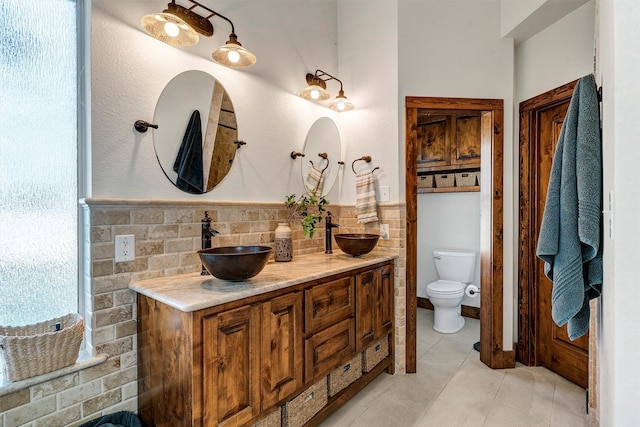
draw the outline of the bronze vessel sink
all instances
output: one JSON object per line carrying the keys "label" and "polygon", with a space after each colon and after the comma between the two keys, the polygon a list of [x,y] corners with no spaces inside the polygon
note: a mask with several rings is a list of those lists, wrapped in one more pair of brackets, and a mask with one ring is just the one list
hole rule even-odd
{"label": "bronze vessel sink", "polygon": [[234,246],[218,247],[199,250],[198,254],[204,266],[209,273],[218,279],[230,281],[242,281],[253,277],[260,273],[268,261],[272,251],[272,247],[255,245],[257,246]]}
{"label": "bronze vessel sink", "polygon": [[349,233],[334,234],[335,240],[339,248],[346,253],[353,256],[359,256],[370,252],[376,245],[380,235],[375,234]]}

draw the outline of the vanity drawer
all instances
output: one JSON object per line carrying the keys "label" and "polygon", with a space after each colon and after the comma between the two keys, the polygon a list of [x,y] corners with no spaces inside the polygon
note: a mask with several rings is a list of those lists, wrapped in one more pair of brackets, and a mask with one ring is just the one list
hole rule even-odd
{"label": "vanity drawer", "polygon": [[308,382],[319,376],[324,375],[349,358],[355,351],[355,322],[353,318],[348,318],[313,335],[305,340],[305,382]]}
{"label": "vanity drawer", "polygon": [[354,280],[352,276],[348,276],[343,278],[312,287],[305,290],[305,333],[310,333],[319,330],[336,323],[344,318],[355,315],[355,293]]}

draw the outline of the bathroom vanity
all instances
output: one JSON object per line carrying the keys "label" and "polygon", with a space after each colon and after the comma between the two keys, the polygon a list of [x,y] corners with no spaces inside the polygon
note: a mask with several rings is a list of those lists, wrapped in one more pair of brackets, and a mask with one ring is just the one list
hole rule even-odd
{"label": "bathroom vanity", "polygon": [[[321,253],[299,256],[287,263],[270,262],[259,275],[244,282],[228,282],[197,274],[182,275],[135,282],[129,286],[138,293],[138,368],[139,414],[146,426],[276,426],[297,425],[316,426],[383,371],[393,372],[394,269],[393,264],[396,254],[375,250],[360,257],[351,257],[339,251],[331,255]],[[382,347],[389,350],[378,361],[341,390],[330,397],[326,396],[327,382],[348,369],[352,360],[360,370],[360,360]],[[313,409],[304,407],[321,398],[320,404],[300,422],[300,415]],[[294,402],[296,414],[286,413]]]}

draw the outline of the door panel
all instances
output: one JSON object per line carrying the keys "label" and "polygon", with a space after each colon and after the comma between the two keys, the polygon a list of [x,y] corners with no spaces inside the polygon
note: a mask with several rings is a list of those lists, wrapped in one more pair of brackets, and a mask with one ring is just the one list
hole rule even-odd
{"label": "door panel", "polygon": [[[586,389],[588,380],[588,334],[572,342],[568,337],[566,325],[559,327],[553,322],[551,315],[551,295],[553,283],[544,275],[544,264],[542,260],[536,259],[535,285],[537,289],[537,322],[538,327],[537,340],[538,363],[542,365]],[[537,119],[533,121],[538,125],[533,129],[536,133],[533,138],[538,143],[534,153],[537,158],[533,159],[533,165],[536,170],[534,181],[536,189],[534,206],[536,206],[536,231],[540,230],[550,175],[553,157],[564,119],[571,99],[567,99],[562,102],[549,107],[537,110]],[[533,247],[537,247],[537,239],[538,233],[531,237],[535,239]]]}

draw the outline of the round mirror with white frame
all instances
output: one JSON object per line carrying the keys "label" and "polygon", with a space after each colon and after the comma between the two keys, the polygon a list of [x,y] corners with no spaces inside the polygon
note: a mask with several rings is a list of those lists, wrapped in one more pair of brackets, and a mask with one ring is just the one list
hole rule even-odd
{"label": "round mirror with white frame", "polygon": [[232,165],[237,149],[235,142],[238,136],[237,123],[233,105],[224,87],[211,75],[203,71],[189,70],[177,75],[167,84],[159,98],[154,115],[154,122],[159,127],[153,131],[154,148],[157,158],[164,173],[175,186],[186,192],[197,194],[205,193],[216,187],[228,173]]}
{"label": "round mirror with white frame", "polygon": [[334,121],[327,117],[322,117],[315,121],[308,132],[303,149],[305,155],[302,159],[301,168],[301,174],[305,189],[309,193],[316,191],[316,194],[324,196],[331,190],[337,178],[339,169],[339,162],[341,159],[341,144],[338,129]]}

